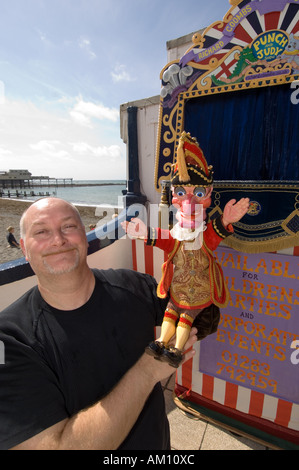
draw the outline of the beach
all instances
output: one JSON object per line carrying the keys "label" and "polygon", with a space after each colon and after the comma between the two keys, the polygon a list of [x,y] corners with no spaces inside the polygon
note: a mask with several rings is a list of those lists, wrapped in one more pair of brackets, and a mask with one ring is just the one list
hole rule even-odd
{"label": "beach", "polygon": [[[6,237],[7,233],[7,228],[10,226],[14,227],[14,235],[17,241],[19,242],[20,235],[19,224],[22,214],[32,203],[32,201],[28,201],[0,198],[0,264],[24,257],[21,249],[9,247]],[[113,208],[106,209],[101,207],[87,206],[76,205],[80,213],[86,232],[90,231],[89,224],[95,224],[99,223],[102,225],[110,220],[115,212]]]}

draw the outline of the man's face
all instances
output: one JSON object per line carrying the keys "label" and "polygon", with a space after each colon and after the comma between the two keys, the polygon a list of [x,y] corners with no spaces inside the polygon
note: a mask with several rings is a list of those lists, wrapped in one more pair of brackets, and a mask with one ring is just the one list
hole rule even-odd
{"label": "man's face", "polygon": [[196,186],[185,186],[177,186],[172,188],[172,204],[179,209],[178,210],[176,217],[181,227],[194,229],[202,223],[206,216],[205,209],[209,207],[211,203],[212,186],[207,188]]}
{"label": "man's face", "polygon": [[25,226],[25,234],[24,238],[20,240],[22,249],[26,258],[37,275],[44,274],[55,274],[57,275],[71,272],[78,268],[81,264],[86,262],[87,249],[88,245],[86,237],[85,230],[77,213],[72,206],[64,201],[55,198],[40,200],[29,208],[24,222]]}

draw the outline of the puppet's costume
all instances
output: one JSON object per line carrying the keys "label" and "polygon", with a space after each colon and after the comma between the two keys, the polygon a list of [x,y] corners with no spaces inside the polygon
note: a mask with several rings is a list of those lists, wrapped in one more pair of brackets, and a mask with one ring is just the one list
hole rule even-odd
{"label": "puppet's costume", "polygon": [[172,301],[176,306],[187,310],[202,309],[209,306],[213,303],[219,307],[223,307],[227,306],[229,295],[227,287],[224,281],[221,267],[216,261],[212,253],[217,247],[222,240],[232,233],[224,228],[219,218],[208,223],[206,230],[203,233],[203,240],[201,248],[197,249],[186,249],[186,244],[190,244],[190,242],[176,240],[172,237],[171,232],[168,232],[168,239],[165,239],[167,231],[159,229],[154,229],[155,234],[153,238],[147,240],[147,244],[158,247],[168,254],[168,258],[162,267],[162,277],[158,286],[157,293],[160,298],[166,298],[169,292]]}
{"label": "puppet's costume", "polygon": [[[233,233],[233,226],[224,227],[220,217],[209,222],[196,223],[196,217],[191,211],[185,219],[178,219],[179,223],[175,225],[171,231],[154,228],[149,228],[146,243],[164,250],[168,254],[168,258],[162,267],[162,278],[158,286],[157,293],[160,298],[170,297],[164,317],[162,328],[162,335],[160,341],[151,342],[145,351],[157,358],[164,360],[177,368],[182,359],[182,353],[178,348],[168,347],[169,335],[166,332],[167,341],[163,341],[163,327],[171,331],[175,328],[180,329],[189,332],[194,323],[198,331],[198,339],[202,339],[217,330],[220,316],[219,307],[227,306],[229,299],[229,292],[224,280],[222,269],[213,256],[213,252],[222,240]],[[189,201],[185,200],[187,207],[193,197],[190,189],[196,188],[195,198],[205,209],[212,203],[209,197],[212,190],[213,174],[212,167],[208,166],[202,151],[195,140],[189,134],[183,133],[180,139],[178,150],[178,160],[173,172],[172,181],[172,188],[180,188],[182,196],[189,191],[190,195]],[[179,210],[180,218],[184,216],[183,203]],[[189,227],[183,224],[189,219]]]}

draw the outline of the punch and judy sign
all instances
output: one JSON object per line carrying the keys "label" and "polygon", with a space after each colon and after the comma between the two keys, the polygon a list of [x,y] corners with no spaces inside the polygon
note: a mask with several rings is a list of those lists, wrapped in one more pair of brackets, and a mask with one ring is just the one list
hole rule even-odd
{"label": "punch and judy sign", "polygon": [[288,35],[282,31],[278,30],[275,30],[264,33],[257,37],[257,39],[253,41],[251,49],[256,60],[264,60],[271,61],[277,59],[285,50],[289,42]]}

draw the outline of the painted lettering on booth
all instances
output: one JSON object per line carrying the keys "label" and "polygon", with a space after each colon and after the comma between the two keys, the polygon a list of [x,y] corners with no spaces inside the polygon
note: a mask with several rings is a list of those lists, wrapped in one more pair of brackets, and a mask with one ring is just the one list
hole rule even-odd
{"label": "painted lettering on booth", "polygon": [[264,59],[268,61],[276,59],[280,54],[282,54],[288,44],[289,40],[288,35],[284,32],[280,30],[273,30],[261,34],[253,41],[252,46],[252,50],[253,54],[256,58],[260,60],[264,60]]}
{"label": "painted lettering on booth", "polygon": [[229,304],[225,309],[221,309],[221,314],[217,332],[213,337],[202,342],[200,353],[200,370],[206,373],[267,394],[278,396],[297,403],[299,394],[299,383],[293,387],[288,386],[288,377],[292,376],[294,364],[299,356],[298,349],[290,352],[290,345],[299,344],[298,311],[299,299],[298,278],[298,258],[291,256],[267,253],[247,255],[224,248],[218,248],[214,253],[216,258],[223,270],[226,283],[230,292],[230,299]]}

